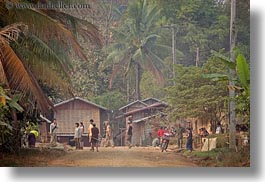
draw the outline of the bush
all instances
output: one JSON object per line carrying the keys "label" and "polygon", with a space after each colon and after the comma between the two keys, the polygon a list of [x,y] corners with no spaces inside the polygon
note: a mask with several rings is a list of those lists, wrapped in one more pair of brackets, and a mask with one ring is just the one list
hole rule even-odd
{"label": "bush", "polygon": [[227,142],[226,144],[227,140],[227,134],[213,134],[208,137],[210,138],[215,138],[216,137],[217,138],[217,142],[216,147],[219,148],[223,148],[227,147]]}
{"label": "bush", "polygon": [[246,167],[250,166],[250,150],[247,149],[249,148],[244,148],[240,149],[237,153],[236,151],[229,148],[217,148],[210,151],[204,151],[206,152],[199,151],[187,152],[189,151],[184,151],[183,155],[188,156],[192,158],[196,158],[198,162],[199,165],[205,167],[205,166],[210,167],[208,166],[221,167]]}

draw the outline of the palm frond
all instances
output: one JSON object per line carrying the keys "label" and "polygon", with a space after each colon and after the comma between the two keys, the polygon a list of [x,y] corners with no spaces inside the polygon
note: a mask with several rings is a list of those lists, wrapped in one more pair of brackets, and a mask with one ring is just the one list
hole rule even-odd
{"label": "palm frond", "polygon": [[[126,67],[126,64],[128,65],[131,63],[127,63],[126,62],[124,59],[122,62],[117,64],[113,64],[112,69],[112,73],[109,80],[110,80],[109,83],[109,88],[111,89],[113,85],[113,82],[116,77],[120,72],[122,70]],[[124,75],[125,74],[125,75],[128,73],[126,73],[128,71],[125,71]]]}
{"label": "palm frond", "polygon": [[[157,66],[157,64],[155,64],[154,57],[153,59],[154,55],[153,53],[146,48],[146,55],[147,65],[145,65],[147,70],[148,70],[154,75],[156,79],[158,84],[161,85],[163,85],[165,81],[164,78],[163,74]],[[155,59],[160,59],[159,57],[155,55]],[[163,65],[162,63],[161,65]]]}
{"label": "palm frond", "polygon": [[102,42],[101,37],[99,33],[99,31],[97,27],[89,22],[73,16],[71,15],[60,11],[52,10],[46,9],[48,10],[41,10],[44,12],[48,15],[54,19],[58,20],[59,22],[65,26],[72,32],[76,34],[80,34],[84,39],[85,40],[87,40],[87,38],[94,44],[99,45],[97,46],[102,46]]}
{"label": "palm frond", "polygon": [[59,53],[53,52],[56,50],[49,48],[51,47],[34,35],[32,34],[25,37],[23,37],[17,46],[14,46],[18,49],[21,49],[20,53],[21,51],[22,53],[25,49],[29,50],[28,55],[30,54],[33,55],[37,56],[42,60],[46,62],[50,63],[50,65],[55,65],[55,66],[59,72],[60,71],[64,76],[69,77],[68,72],[69,72],[69,68],[73,68],[72,67],[71,63],[66,60],[67,59],[63,59],[57,54]]}
{"label": "palm frond", "polygon": [[[0,86],[6,85],[5,86],[9,87],[9,86],[5,73],[1,60],[0,63]],[[1,54],[2,54],[0,51],[0,57],[2,57]],[[0,50],[1,52],[1,48]]]}
{"label": "palm frond", "polygon": [[15,11],[15,15],[16,15],[13,20],[13,21],[17,22],[18,21],[22,22],[28,25],[29,29],[30,33],[31,32],[41,39],[46,43],[49,44],[49,41],[54,39],[58,40],[58,43],[62,49],[64,48],[70,50],[68,49],[73,49],[76,55],[80,57],[82,59],[86,59],[86,57],[82,50],[81,46],[79,44],[71,31],[66,28],[63,24],[56,20],[52,18],[40,10],[34,9],[16,9]]}
{"label": "palm frond", "polygon": [[[16,23],[8,26],[3,27],[5,28],[0,29],[0,58],[4,58],[4,53],[2,49],[2,46],[18,39],[19,34],[23,31],[27,30],[27,26],[21,23]],[[2,62],[0,60],[0,84],[7,85],[5,86],[9,86],[3,66]]]}
{"label": "palm frond", "polygon": [[146,50],[148,55],[149,55],[150,58],[152,58],[153,63],[158,66],[155,66],[160,68],[158,69],[160,69],[164,67],[164,62],[160,57],[147,47],[145,47],[145,51]]}
{"label": "palm frond", "polygon": [[43,93],[37,82],[32,74],[26,66],[27,65],[24,65],[22,61],[12,49],[8,44],[3,44],[1,48],[2,52],[0,59],[3,65],[10,87],[14,90],[18,90],[22,92],[24,96],[28,96],[34,100],[37,101],[37,107],[44,113],[48,113],[49,111],[49,107],[52,107],[52,104],[48,99]]}
{"label": "palm frond", "polygon": [[48,61],[47,60],[46,56],[42,56],[30,50],[25,47],[20,45],[20,46],[15,49],[20,53],[20,54],[28,65],[31,65],[31,70],[37,79],[37,80],[41,80],[44,84],[57,90],[59,90],[63,93],[68,94],[69,89],[71,86],[71,79],[69,74],[62,68],[60,62],[59,65],[59,69],[56,63],[56,65],[52,64]]}
{"label": "palm frond", "polygon": [[49,67],[48,63],[44,62],[41,64],[37,64],[31,67],[32,71],[33,74],[36,75],[36,79],[41,81],[43,85],[50,87],[57,91],[58,93],[62,93],[66,96],[70,96],[73,94],[69,91],[73,90],[72,85],[70,78],[62,78],[60,75],[59,76],[57,71],[53,69],[49,69]]}
{"label": "palm frond", "polygon": [[149,35],[142,40],[141,43],[141,45],[143,48],[146,44],[155,42],[157,39],[157,38],[161,37],[159,35],[155,34],[151,34]]}
{"label": "palm frond", "polygon": [[155,25],[156,26],[154,22],[158,19],[160,14],[160,10],[155,6],[148,8],[148,12],[145,18],[145,24],[147,32],[150,31],[152,31],[152,29]]}
{"label": "palm frond", "polygon": [[27,26],[25,24],[19,23],[15,23],[10,25],[3,27],[5,28],[0,29],[0,45],[5,44],[10,42],[15,41],[18,39],[20,33],[26,30],[27,30]]}

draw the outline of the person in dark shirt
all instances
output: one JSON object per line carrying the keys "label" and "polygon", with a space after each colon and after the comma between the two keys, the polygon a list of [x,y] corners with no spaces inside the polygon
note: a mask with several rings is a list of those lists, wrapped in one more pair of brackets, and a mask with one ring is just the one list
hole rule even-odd
{"label": "person in dark shirt", "polygon": [[132,126],[132,122],[130,121],[129,120],[126,132],[127,144],[129,147],[130,149],[132,147],[131,143],[132,137],[132,130],[133,130]]}
{"label": "person in dark shirt", "polygon": [[191,153],[193,149],[193,145],[192,147],[193,144],[192,143],[193,139],[191,138],[193,138],[192,133],[192,129],[191,128],[187,128],[187,138],[186,149],[190,151]]}
{"label": "person in dark shirt", "polygon": [[183,133],[185,132],[185,128],[184,128],[179,124],[176,132],[177,138],[178,147],[181,148],[182,148],[183,140]]}
{"label": "person in dark shirt", "polygon": [[97,128],[95,123],[93,123],[93,128],[91,129],[92,135],[91,141],[92,145],[92,150],[94,153],[94,147],[96,147],[96,151],[99,152],[98,147],[98,143],[99,129]]}

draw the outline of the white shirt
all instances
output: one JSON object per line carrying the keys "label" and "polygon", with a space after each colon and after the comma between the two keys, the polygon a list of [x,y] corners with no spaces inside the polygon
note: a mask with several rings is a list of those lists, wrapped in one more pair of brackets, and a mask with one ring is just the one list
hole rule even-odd
{"label": "white shirt", "polygon": [[57,124],[53,123],[50,125],[50,133],[56,133],[57,132],[57,128],[58,128]]}
{"label": "white shirt", "polygon": [[76,127],[75,129],[74,138],[81,138],[81,136],[80,127]]}

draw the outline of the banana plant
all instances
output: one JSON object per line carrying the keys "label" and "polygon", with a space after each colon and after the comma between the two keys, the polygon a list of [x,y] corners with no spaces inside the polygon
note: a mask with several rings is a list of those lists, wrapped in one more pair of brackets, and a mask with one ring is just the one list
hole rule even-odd
{"label": "banana plant", "polygon": [[213,52],[213,54],[216,58],[224,63],[228,68],[233,69],[237,72],[235,76],[227,74],[221,74],[217,73],[209,74],[204,74],[203,77],[211,79],[215,81],[229,81],[229,79],[233,79],[234,80],[236,84],[232,86],[231,85],[227,85],[228,89],[233,89],[238,92],[235,98],[237,103],[236,110],[243,116],[243,120],[247,120],[248,125],[250,122],[250,70],[247,61],[244,56],[240,53],[237,53],[236,59],[235,63],[227,57],[219,53],[215,52]]}
{"label": "banana plant", "polygon": [[204,74],[203,77],[206,78],[212,79],[214,81],[227,81],[230,79],[232,79],[237,82],[237,86],[232,86],[228,85],[228,89],[243,90],[250,94],[249,92],[250,90],[250,72],[248,64],[245,58],[242,54],[238,53],[237,57],[236,58],[236,62],[234,62],[229,58],[221,54],[214,51],[213,50],[213,55],[219,60],[223,62],[228,68],[237,70],[236,71],[236,77],[231,76],[233,75],[225,74],[214,73],[210,74]]}

